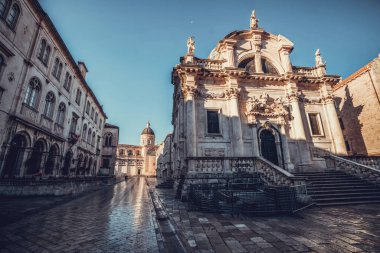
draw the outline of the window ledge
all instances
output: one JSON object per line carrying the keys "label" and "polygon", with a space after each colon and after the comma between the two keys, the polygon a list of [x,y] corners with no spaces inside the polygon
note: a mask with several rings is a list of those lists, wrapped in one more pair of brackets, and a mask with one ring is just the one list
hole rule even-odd
{"label": "window ledge", "polygon": [[22,105],[27,108],[37,113],[39,112],[37,109],[31,106],[30,106],[27,104],[23,102]]}

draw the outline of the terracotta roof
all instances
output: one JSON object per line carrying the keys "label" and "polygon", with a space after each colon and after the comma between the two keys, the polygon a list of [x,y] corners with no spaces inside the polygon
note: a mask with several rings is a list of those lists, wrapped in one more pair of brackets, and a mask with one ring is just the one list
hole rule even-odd
{"label": "terracotta roof", "polygon": [[345,79],[338,83],[333,87],[333,91],[335,91],[347,85],[349,85],[347,84],[361,75],[365,73],[370,69],[371,69],[373,61],[377,59],[376,58],[361,68],[357,71],[355,72]]}

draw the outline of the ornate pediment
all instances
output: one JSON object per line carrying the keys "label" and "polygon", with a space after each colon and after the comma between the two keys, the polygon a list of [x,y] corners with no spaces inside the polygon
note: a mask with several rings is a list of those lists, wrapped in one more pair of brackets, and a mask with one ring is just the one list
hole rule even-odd
{"label": "ornate pediment", "polygon": [[246,102],[246,113],[248,120],[248,124],[256,124],[257,119],[258,117],[267,118],[271,118],[278,119],[280,124],[284,123],[285,118],[289,113],[281,98],[271,98],[268,94],[264,92],[263,94],[258,97],[253,97],[249,98]]}

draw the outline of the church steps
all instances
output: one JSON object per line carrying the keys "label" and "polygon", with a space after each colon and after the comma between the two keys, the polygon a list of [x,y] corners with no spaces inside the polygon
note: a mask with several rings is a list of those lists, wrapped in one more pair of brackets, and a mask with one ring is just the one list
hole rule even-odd
{"label": "church steps", "polygon": [[297,173],[294,175],[298,178],[304,178],[307,184],[307,189],[308,193],[316,203],[319,206],[325,206],[348,205],[371,203],[380,203],[380,189],[373,185],[363,180],[339,171],[328,171],[326,172],[315,172]]}

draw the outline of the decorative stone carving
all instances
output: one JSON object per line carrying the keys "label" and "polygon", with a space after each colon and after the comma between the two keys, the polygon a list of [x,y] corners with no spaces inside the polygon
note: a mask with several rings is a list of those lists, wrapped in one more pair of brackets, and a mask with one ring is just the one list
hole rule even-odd
{"label": "decorative stone carving", "polygon": [[204,151],[204,155],[207,157],[224,157],[225,155],[225,149],[223,148],[205,148]]}
{"label": "decorative stone carving", "polygon": [[287,97],[289,101],[290,102],[299,101],[300,99],[299,94],[300,96],[300,93],[292,90],[293,91],[291,91],[287,93]]}
{"label": "decorative stone carving", "polygon": [[[247,100],[246,105],[246,113],[248,120],[248,124],[257,124],[257,117],[273,118],[277,118],[279,124],[285,124],[285,118],[289,113],[283,102],[281,98],[274,99],[270,99],[269,95],[264,92],[259,98],[254,97]],[[272,102],[269,101],[272,100]]]}
{"label": "decorative stone carving", "polygon": [[182,87],[182,92],[184,95],[184,97],[191,96],[195,96],[198,92],[197,88],[193,86],[185,85],[183,86]]}
{"label": "decorative stone carving", "polygon": [[232,98],[236,98],[234,99],[238,98],[240,90],[240,88],[230,88],[228,89],[224,92],[225,96],[226,97],[230,99]]}
{"label": "decorative stone carving", "polygon": [[195,47],[195,42],[193,37],[191,36],[190,36],[187,41],[188,52],[186,53],[189,55],[194,55]]}
{"label": "decorative stone carving", "polygon": [[200,90],[199,92],[198,90],[198,94],[201,98],[208,99],[219,99],[224,98],[226,97],[225,92],[218,92],[220,93],[212,92],[205,91]]}

